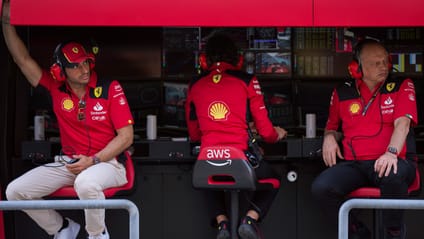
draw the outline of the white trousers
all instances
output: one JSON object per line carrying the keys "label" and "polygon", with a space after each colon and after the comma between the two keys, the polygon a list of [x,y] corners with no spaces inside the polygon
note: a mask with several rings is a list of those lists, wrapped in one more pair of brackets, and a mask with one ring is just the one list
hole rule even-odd
{"label": "white trousers", "polygon": [[[71,174],[63,164],[59,163],[52,163],[37,167],[29,171],[12,181],[8,186],[6,190],[6,196],[8,200],[41,200],[46,196],[64,186],[73,185],[80,199],[97,199],[101,200],[106,199],[102,191],[107,188],[121,186],[127,182],[126,176],[125,167],[115,159],[113,159],[107,162],[103,162],[89,167],[77,175]],[[34,221],[50,235],[55,234],[62,226],[63,222],[63,218],[56,210],[24,210]],[[105,227],[105,209],[85,209],[86,232],[90,235],[96,235],[102,233]]]}

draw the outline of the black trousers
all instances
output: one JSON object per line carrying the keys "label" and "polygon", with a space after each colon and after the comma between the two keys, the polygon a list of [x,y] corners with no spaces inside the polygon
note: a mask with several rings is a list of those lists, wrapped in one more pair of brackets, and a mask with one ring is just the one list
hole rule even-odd
{"label": "black trousers", "polygon": [[[253,192],[241,192],[240,200],[246,199],[248,204],[248,210],[255,210],[260,216],[259,220],[263,219],[267,213],[273,201],[277,195],[279,189],[269,188],[267,186],[267,190],[257,190]],[[214,200],[214,220],[217,215],[229,215],[230,210],[229,203],[229,199],[224,191],[211,191],[212,196]],[[262,160],[260,163],[259,167],[255,168],[255,172],[257,179],[270,178],[275,178],[280,180],[281,176],[278,175],[266,161]]]}
{"label": "black trousers", "polygon": [[[366,186],[375,187],[379,187],[381,191],[381,198],[401,199],[408,197],[408,187],[413,181],[415,177],[416,163],[414,160],[410,159],[403,160],[399,158],[397,166],[397,175],[392,172],[386,177],[379,178],[378,175],[374,170],[374,166],[375,160],[369,160],[363,161],[359,160],[351,161],[343,161],[338,163],[334,166],[323,171],[314,181],[311,188],[313,196],[317,199],[324,211],[330,223],[337,226],[338,220],[338,210],[348,194],[358,188]],[[403,223],[403,210],[383,210],[383,222],[386,227],[399,226]]]}

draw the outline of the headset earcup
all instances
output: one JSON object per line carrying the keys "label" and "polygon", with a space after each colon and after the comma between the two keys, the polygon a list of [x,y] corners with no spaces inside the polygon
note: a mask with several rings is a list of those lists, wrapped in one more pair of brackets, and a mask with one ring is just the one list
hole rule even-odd
{"label": "headset earcup", "polygon": [[95,66],[95,54],[93,53],[89,53],[88,56],[89,56],[88,60],[89,62],[90,70],[93,70]]}
{"label": "headset earcup", "polygon": [[244,62],[244,58],[242,54],[240,54],[238,63],[237,64],[236,68],[239,70],[241,70],[243,66]]}
{"label": "headset earcup", "polygon": [[93,70],[95,67],[95,61],[93,60],[94,61],[90,61],[89,66],[90,66],[90,70]]}
{"label": "headset earcup", "polygon": [[57,80],[58,81],[63,81],[65,80],[65,76],[59,64],[58,63],[54,63],[50,68],[50,72],[53,78]]}
{"label": "headset earcup", "polygon": [[348,64],[348,71],[351,77],[355,79],[362,79],[362,72],[357,61],[353,60]]}
{"label": "headset earcup", "polygon": [[392,55],[389,54],[388,59],[388,71],[391,72],[392,72],[393,66],[392,59]]}
{"label": "headset earcup", "polygon": [[199,64],[201,69],[203,70],[207,70],[208,68],[207,60],[206,58],[206,54],[204,53],[200,53],[199,58]]}

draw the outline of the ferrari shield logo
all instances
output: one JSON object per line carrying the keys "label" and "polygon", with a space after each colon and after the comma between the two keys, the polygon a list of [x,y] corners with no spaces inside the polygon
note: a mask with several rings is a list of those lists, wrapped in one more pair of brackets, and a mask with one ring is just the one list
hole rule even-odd
{"label": "ferrari shield logo", "polygon": [[94,90],[94,94],[96,98],[99,98],[102,94],[102,87],[96,87]]}
{"label": "ferrari shield logo", "polygon": [[395,85],[395,83],[388,83],[386,86],[387,91],[390,92],[394,89]]}
{"label": "ferrari shield logo", "polygon": [[95,46],[92,47],[92,52],[96,55],[97,55],[99,51],[99,47]]}
{"label": "ferrari shield logo", "polygon": [[222,75],[221,74],[217,74],[212,77],[214,78],[212,78],[214,83],[219,83],[220,79],[221,81]]}

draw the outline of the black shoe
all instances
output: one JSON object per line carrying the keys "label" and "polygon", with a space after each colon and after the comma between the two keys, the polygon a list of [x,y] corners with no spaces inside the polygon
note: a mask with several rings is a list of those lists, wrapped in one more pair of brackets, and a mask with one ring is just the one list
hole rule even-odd
{"label": "black shoe", "polygon": [[385,233],[385,239],[405,239],[406,237],[406,227],[404,223],[401,227],[390,227],[386,228]]}
{"label": "black shoe", "polygon": [[230,239],[229,222],[227,221],[223,221],[218,224],[218,231],[216,239]]}
{"label": "black shoe", "polygon": [[349,225],[349,239],[370,239],[371,237],[371,233],[369,229],[362,223],[361,222],[357,222]]}
{"label": "black shoe", "polygon": [[241,238],[242,239],[260,239],[259,233],[260,234],[259,228],[256,220],[248,216],[245,216],[242,220],[240,226],[239,224],[238,233]]}

